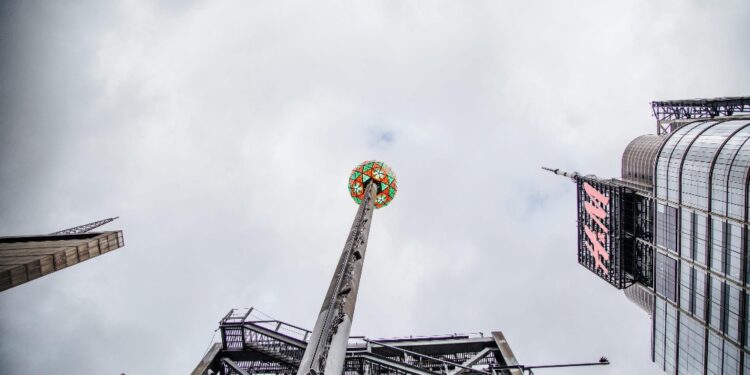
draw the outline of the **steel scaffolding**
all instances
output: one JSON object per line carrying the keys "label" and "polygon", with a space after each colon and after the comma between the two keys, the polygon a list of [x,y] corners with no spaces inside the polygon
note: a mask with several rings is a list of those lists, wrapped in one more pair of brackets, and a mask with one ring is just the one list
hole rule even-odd
{"label": "steel scaffolding", "polygon": [[[417,375],[458,375],[466,373],[478,373],[494,375],[509,374],[517,375],[522,373],[515,367],[520,367],[501,332],[493,332],[488,336],[481,334],[457,334],[437,336],[379,339],[375,340],[353,335],[348,339],[342,375],[382,375],[386,374]],[[275,374],[296,375],[312,332],[306,329],[277,320],[262,318],[251,309],[233,309],[221,320],[219,328],[223,342],[214,344],[191,375]]]}

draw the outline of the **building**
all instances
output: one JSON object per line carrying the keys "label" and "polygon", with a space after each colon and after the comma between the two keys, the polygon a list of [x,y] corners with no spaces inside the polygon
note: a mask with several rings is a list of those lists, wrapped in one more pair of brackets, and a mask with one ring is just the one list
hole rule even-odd
{"label": "building", "polygon": [[669,374],[750,374],[750,268],[748,224],[748,205],[750,182],[750,97],[709,99],[656,102],[651,104],[657,121],[657,134],[640,136],[631,141],[622,154],[622,178],[605,179],[544,168],[558,174],[571,177],[577,185],[578,215],[578,262],[618,289],[624,289],[627,297],[652,317],[652,361]]}
{"label": "building", "polygon": [[87,231],[116,219],[112,218],[45,235],[0,237],[0,292],[109,252],[124,246],[123,231],[112,231],[91,233]]}
{"label": "building", "polygon": [[[471,335],[455,334],[439,336],[380,339],[371,340],[360,336],[349,336],[347,344],[345,359],[342,373],[348,375],[370,374],[457,375],[466,372],[482,372],[499,375],[504,374],[521,375],[522,371],[502,332],[493,332],[489,335],[475,334]],[[252,309],[232,309],[220,322],[221,342],[213,344],[191,375],[237,374],[242,375],[259,373],[268,374],[295,374],[302,363],[302,358],[314,332],[277,320],[261,317]]]}

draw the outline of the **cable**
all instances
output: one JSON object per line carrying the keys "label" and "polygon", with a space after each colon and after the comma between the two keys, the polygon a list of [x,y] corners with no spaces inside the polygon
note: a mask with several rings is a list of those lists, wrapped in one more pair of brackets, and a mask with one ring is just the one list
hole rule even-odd
{"label": "cable", "polygon": [[[278,320],[273,317],[262,311],[254,307],[253,312],[257,312],[263,315],[267,318],[271,320]],[[252,312],[251,315],[253,315]]]}

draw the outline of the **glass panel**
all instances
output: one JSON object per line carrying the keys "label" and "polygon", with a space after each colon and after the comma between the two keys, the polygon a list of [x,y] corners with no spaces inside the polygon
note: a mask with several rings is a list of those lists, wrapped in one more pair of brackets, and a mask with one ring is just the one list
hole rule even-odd
{"label": "glass panel", "polygon": [[741,281],[741,270],[742,248],[742,233],[741,229],[742,227],[734,223],[727,223],[725,237],[726,242],[725,247],[727,249],[728,257],[727,275],[732,279],[736,281]]}
{"label": "glass panel", "polygon": [[726,215],[727,209],[727,194],[731,168],[737,158],[737,154],[750,135],[750,127],[746,126],[728,140],[717,155],[713,168],[711,186],[711,211],[722,215]]}
{"label": "glass panel", "polygon": [[666,232],[667,241],[666,245],[667,249],[673,252],[677,253],[677,237],[678,233],[677,228],[677,208],[666,206],[667,221]]}
{"label": "glass panel", "polygon": [[654,354],[655,362],[663,371],[664,367],[665,334],[666,330],[665,302],[658,298],[655,298],[655,311],[654,316],[655,322],[654,337],[653,341],[654,345]]}
{"label": "glass panel", "polygon": [[680,314],[679,351],[679,369],[678,373],[683,374],[694,374],[703,372],[705,337],[705,326],[684,314]]}
{"label": "glass panel", "polygon": [[740,149],[733,159],[729,172],[727,193],[728,205],[727,216],[740,220],[744,220],[745,211],[747,207],[745,202],[747,174],[750,167],[750,142],[746,133],[740,134],[744,139]]}
{"label": "glass panel", "polygon": [[666,373],[674,373],[676,367],[677,349],[677,309],[667,303],[666,310],[666,326],[665,349],[665,364],[664,368]]}
{"label": "glass panel", "polygon": [[697,212],[695,214],[695,232],[696,234],[694,243],[695,249],[695,261],[700,264],[706,266],[707,264],[706,252],[707,230],[707,216],[701,213]]}
{"label": "glass panel", "polygon": [[681,180],[681,193],[682,203],[690,206],[699,208],[704,210],[708,209],[708,199],[710,174],[712,163],[720,148],[724,142],[731,134],[745,125],[745,122],[737,121],[727,121],[710,126],[706,131],[701,133],[692,144],[684,157]]}
{"label": "glass panel", "polygon": [[656,217],[656,240],[657,245],[664,247],[673,252],[677,252],[677,208],[666,206],[662,204],[657,204]]}
{"label": "glass panel", "polygon": [[681,236],[680,245],[680,255],[684,258],[693,259],[693,242],[694,238],[693,227],[693,211],[683,208],[681,210],[681,219],[680,232]]}
{"label": "glass panel", "polygon": [[740,340],[740,303],[741,293],[740,289],[730,284],[726,284],[726,304],[725,304],[727,320],[726,325],[726,332],[727,336],[739,342]]}
{"label": "glass panel", "polygon": [[710,276],[710,290],[711,294],[710,301],[710,317],[709,322],[710,326],[720,331],[723,331],[723,313],[722,309],[723,287],[721,280],[714,276]]}
{"label": "glass panel", "polygon": [[667,224],[666,215],[666,206],[657,202],[656,209],[656,221],[655,225],[656,229],[656,244],[659,246],[666,247],[666,228]]}
{"label": "glass panel", "polygon": [[738,348],[734,346],[731,342],[725,341],[724,343],[723,374],[730,375],[739,375],[739,357],[740,353]]}
{"label": "glass panel", "polygon": [[717,335],[709,330],[708,344],[707,367],[707,374],[718,375],[722,374],[722,348],[723,340]]}
{"label": "glass panel", "polygon": [[677,260],[660,253],[657,253],[656,258],[656,267],[655,282],[656,292],[674,302],[677,302],[676,298],[677,286]]}
{"label": "glass panel", "polygon": [[[676,182],[676,177],[679,172],[679,164],[686,145],[690,143],[698,133],[693,131],[692,135],[686,137],[686,134],[695,128],[705,123],[701,121],[698,121],[684,126],[671,134],[662,149],[657,159],[656,166],[656,189],[657,197],[667,199],[667,176],[669,171],[673,182],[671,187],[673,197],[677,188]],[[679,152],[675,155],[675,147],[684,139],[683,146]]]}
{"label": "glass panel", "polygon": [[685,261],[681,261],[680,266],[680,305],[681,309],[687,311],[694,312],[694,309],[691,308],[692,296],[691,292],[692,286],[691,284],[693,280],[692,275],[693,268]]}
{"label": "glass panel", "polygon": [[698,268],[694,268],[694,275],[695,279],[694,284],[693,294],[695,313],[695,317],[700,320],[706,322],[706,311],[705,307],[706,299],[705,300],[707,283],[706,274],[704,271]]}
{"label": "glass panel", "polygon": [[723,243],[723,222],[717,219],[712,219],[712,224],[711,231],[712,235],[711,246],[711,270],[720,273],[724,273],[725,271],[724,259],[725,259]]}

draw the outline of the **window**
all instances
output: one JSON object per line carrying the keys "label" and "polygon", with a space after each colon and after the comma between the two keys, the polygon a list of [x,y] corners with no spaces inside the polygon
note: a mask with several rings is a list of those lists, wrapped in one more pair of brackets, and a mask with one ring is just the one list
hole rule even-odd
{"label": "window", "polygon": [[655,280],[656,292],[670,300],[670,301],[677,302],[676,298],[677,290],[677,260],[660,253],[656,253],[656,271]]}
{"label": "window", "polygon": [[700,264],[706,266],[707,264],[706,250],[707,232],[707,218],[704,214],[696,212],[694,215],[695,237],[693,242],[694,246],[695,261]]}
{"label": "window", "polygon": [[711,327],[723,332],[724,317],[723,308],[724,284],[721,280],[714,276],[710,276],[710,300],[709,323]]}
{"label": "window", "polygon": [[724,235],[724,223],[717,219],[712,219],[711,222],[711,265],[710,263],[711,270],[723,274],[725,271],[725,250],[723,245]]}
{"label": "window", "polygon": [[723,341],[720,337],[713,332],[709,331],[708,345],[707,366],[707,374],[718,375],[722,375],[722,363]]}
{"label": "window", "polygon": [[738,348],[733,345],[729,342],[725,341],[724,344],[723,372],[723,374],[728,375],[740,375],[740,371],[739,360],[740,352]]}
{"label": "window", "polygon": [[688,209],[682,208],[681,211],[681,220],[680,231],[681,235],[680,254],[683,258],[694,259],[693,249],[694,233],[693,219],[694,213]]}
{"label": "window", "polygon": [[667,249],[673,252],[677,252],[677,208],[667,206],[667,225],[666,229],[667,245],[666,244]]}
{"label": "window", "polygon": [[702,373],[704,367],[705,329],[702,324],[684,314],[680,314],[679,349],[679,356],[678,373],[683,374],[687,374]]}
{"label": "window", "polygon": [[677,208],[672,207],[661,204],[657,204],[656,221],[657,234],[656,232],[657,245],[661,246],[673,252],[677,252]]}
{"label": "window", "polygon": [[677,344],[677,311],[673,306],[668,304],[666,307],[666,320],[665,331],[666,335],[665,340],[665,372],[670,373],[674,373],[677,363],[676,364]]}
{"label": "window", "polygon": [[693,298],[691,293],[694,269],[685,261],[681,261],[680,268],[680,307],[684,310],[689,311],[692,313],[694,312],[694,308],[692,308],[692,302]]}
{"label": "window", "polygon": [[742,248],[742,228],[739,224],[725,222],[725,247],[727,255],[727,275],[735,281],[741,281],[741,270]]}
{"label": "window", "polygon": [[665,314],[666,303],[657,297],[655,301],[654,325],[655,323],[654,336],[654,361],[663,371],[664,367],[665,334],[666,319]]}
{"label": "window", "polygon": [[694,316],[699,320],[705,322],[706,320],[706,311],[705,307],[706,299],[705,300],[707,284],[706,273],[702,270],[694,267],[693,274],[694,279],[693,282],[693,298]]}
{"label": "window", "polygon": [[730,284],[726,284],[725,287],[725,305],[724,305],[726,317],[725,332],[727,336],[739,342],[740,340],[740,304],[741,292],[739,288],[735,287]]}

